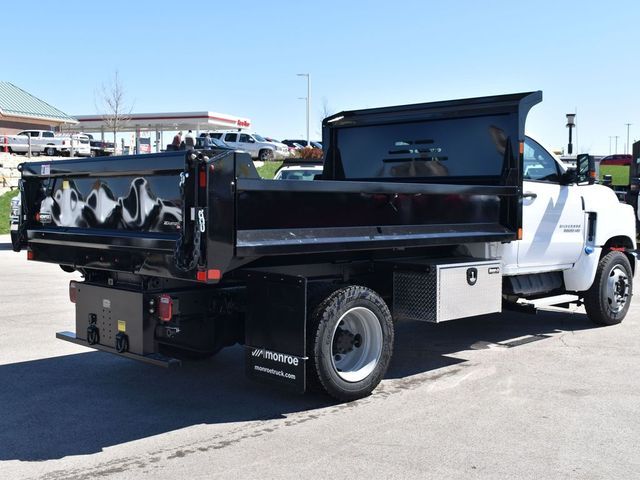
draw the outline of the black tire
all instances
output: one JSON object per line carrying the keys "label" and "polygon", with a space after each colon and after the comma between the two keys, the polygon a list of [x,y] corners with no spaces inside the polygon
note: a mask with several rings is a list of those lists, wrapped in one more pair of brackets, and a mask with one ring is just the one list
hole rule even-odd
{"label": "black tire", "polygon": [[47,156],[54,156],[56,152],[56,149],[53,147],[46,147],[45,152]]}
{"label": "black tire", "polygon": [[96,156],[96,151],[92,149],[91,151],[90,149],[90,157],[95,158]]}
{"label": "black tire", "polygon": [[[349,286],[333,292],[316,307],[309,322],[307,351],[309,356],[307,367],[307,381],[310,386],[319,385],[327,393],[340,401],[351,401],[368,396],[380,382],[387,371],[393,350],[394,328],[392,318],[386,303],[377,293],[368,288],[360,286]],[[368,320],[362,321],[372,326],[377,333],[369,335],[363,333],[354,335],[347,326],[343,331],[340,327],[351,321],[349,315],[359,315],[363,313]],[[336,363],[360,357],[363,359],[356,366],[366,362],[363,368],[344,371],[340,370]],[[343,341],[351,341],[350,350],[341,354],[345,347]],[[352,375],[351,379],[344,379],[348,375]]]}
{"label": "black tire", "polygon": [[585,308],[589,319],[598,325],[613,325],[621,323],[629,310],[632,295],[633,279],[633,273],[628,259],[624,253],[617,251],[611,251],[600,260],[594,281],[589,290],[585,292],[584,299]]}
{"label": "black tire", "polygon": [[274,160],[274,154],[273,150],[269,149],[261,149],[259,153],[259,160],[265,162]]}

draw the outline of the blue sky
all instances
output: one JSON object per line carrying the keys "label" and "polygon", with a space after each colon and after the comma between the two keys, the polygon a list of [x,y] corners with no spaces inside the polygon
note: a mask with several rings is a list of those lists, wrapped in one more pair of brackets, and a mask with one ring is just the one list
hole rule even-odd
{"label": "blue sky", "polygon": [[56,2],[31,0],[28,5],[10,1],[2,5],[0,80],[10,81],[70,114],[97,114],[93,93],[118,70],[135,112],[208,110],[250,117],[257,132],[281,138],[301,137],[305,131],[305,108],[306,82],[295,73],[310,72],[312,81],[312,137],[318,138],[323,99],[332,111],[543,89],[544,101],[529,114],[528,131],[551,149],[566,145],[565,114],[577,110],[579,151],[609,153],[609,136],[618,135],[618,152],[624,151],[627,121],[631,123],[631,140],[640,139],[640,3],[632,1],[403,1],[348,1],[298,2],[290,1],[196,2],[130,1]]}

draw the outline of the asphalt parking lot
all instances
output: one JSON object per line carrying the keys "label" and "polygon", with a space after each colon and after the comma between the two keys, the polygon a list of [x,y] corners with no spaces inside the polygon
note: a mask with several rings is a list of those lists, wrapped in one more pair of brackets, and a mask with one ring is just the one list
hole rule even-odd
{"label": "asphalt parking lot", "polygon": [[637,479],[640,468],[640,306],[635,300],[623,325],[596,329],[583,314],[543,313],[494,315],[436,325],[405,322],[397,325],[394,360],[385,380],[370,398],[340,405],[321,395],[296,396],[246,380],[241,348],[228,349],[209,361],[191,363],[171,372],[55,340],[55,331],[74,329],[73,307],[68,300],[68,281],[78,275],[64,273],[56,266],[26,261],[25,253],[11,252],[8,235],[0,238],[0,477],[57,479],[200,478],[424,478]]}

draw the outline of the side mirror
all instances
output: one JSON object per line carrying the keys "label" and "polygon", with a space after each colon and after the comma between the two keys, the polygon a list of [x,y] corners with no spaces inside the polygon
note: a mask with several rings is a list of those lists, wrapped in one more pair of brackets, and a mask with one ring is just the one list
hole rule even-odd
{"label": "side mirror", "polygon": [[577,182],[578,184],[587,183],[590,185],[594,184],[596,179],[595,163],[593,157],[587,154],[578,154],[576,164]]}
{"label": "side mirror", "polygon": [[576,183],[578,183],[578,179],[577,170],[574,168],[568,168],[562,175],[560,179],[560,184],[563,185],[568,185]]}

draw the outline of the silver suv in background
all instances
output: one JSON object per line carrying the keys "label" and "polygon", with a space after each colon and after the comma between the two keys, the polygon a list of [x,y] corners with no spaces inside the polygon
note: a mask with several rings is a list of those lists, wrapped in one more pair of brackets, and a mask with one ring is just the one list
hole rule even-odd
{"label": "silver suv in background", "polygon": [[270,142],[260,135],[252,133],[233,131],[234,132],[211,132],[210,136],[221,140],[234,149],[239,149],[250,153],[251,157],[262,161],[279,160],[289,157],[289,150],[287,146],[283,144],[275,142]]}

